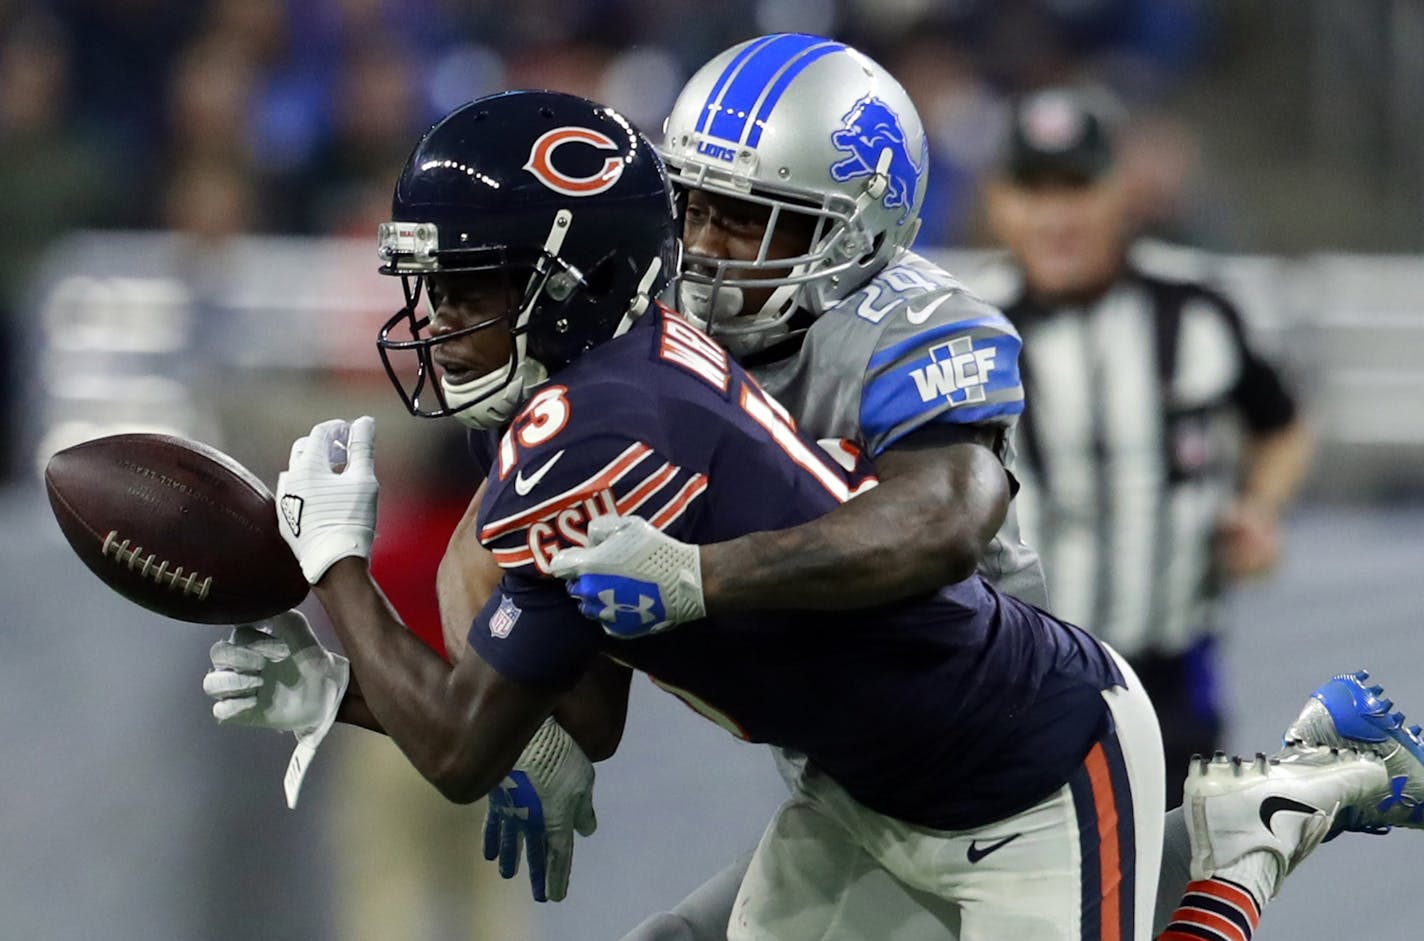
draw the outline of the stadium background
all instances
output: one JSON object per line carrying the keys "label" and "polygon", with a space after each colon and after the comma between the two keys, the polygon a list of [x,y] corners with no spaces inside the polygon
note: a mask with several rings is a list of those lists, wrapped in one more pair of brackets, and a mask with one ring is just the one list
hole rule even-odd
{"label": "stadium background", "polygon": [[[610,102],[655,136],[676,89],[699,62],[734,41],[777,28],[827,32],[862,46],[904,80],[932,132],[932,185],[921,243],[971,279],[985,248],[975,189],[992,160],[998,105],[1011,92],[1053,81],[1094,81],[1116,90],[1133,114],[1124,158],[1154,237],[1149,258],[1217,276],[1300,385],[1322,441],[1306,500],[1291,516],[1285,563],[1274,577],[1236,593],[1228,653],[1233,745],[1247,751],[1269,746],[1307,691],[1332,670],[1371,665],[1402,705],[1424,720],[1424,682],[1414,641],[1424,604],[1424,316],[1424,9],[1410,0],[732,0],[694,5],[664,0],[458,2],[454,0],[0,0],[0,297],[5,383],[0,533],[0,938],[230,939],[350,937],[341,913],[358,908],[347,874],[362,825],[341,817],[365,732],[337,732],[321,755],[298,812],[281,807],[285,745],[268,732],[216,729],[199,686],[213,632],[156,620],[111,596],[67,551],[48,513],[36,473],[49,452],[77,438],[137,427],[173,429],[222,445],[271,481],[293,437],[328,415],[379,414],[385,555],[437,551],[467,485],[449,430],[404,417],[379,371],[370,338],[400,296],[374,275],[370,235],[385,216],[393,177],[420,128],[450,105],[503,87],[556,87]],[[751,845],[782,793],[769,761],[639,682],[623,752],[599,770],[599,834],[578,844],[570,900],[534,910],[520,881],[500,901],[499,938],[611,939]],[[1259,939],[1415,936],[1408,900],[1424,837],[1343,837],[1305,865],[1267,916]],[[461,937],[435,900],[404,937]]]}

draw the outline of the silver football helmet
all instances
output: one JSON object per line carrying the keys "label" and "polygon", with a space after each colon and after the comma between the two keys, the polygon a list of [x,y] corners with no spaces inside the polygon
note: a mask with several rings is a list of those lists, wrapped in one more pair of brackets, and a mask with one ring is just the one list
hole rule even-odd
{"label": "silver football helmet", "polygon": [[[708,329],[737,354],[760,348],[785,333],[791,316],[800,308],[817,315],[873,277],[898,249],[910,245],[916,233],[928,175],[927,143],[919,115],[901,85],[873,60],[840,42],[803,34],[772,34],[734,46],[715,57],[695,74],[681,92],[666,123],[662,154],[675,185],[741,199],[771,208],[766,230],[755,260],[735,260],[685,254],[679,296],[682,312]],[[813,234],[805,252],[792,258],[767,258],[777,226],[793,213],[813,217]],[[774,288],[770,299],[757,311],[742,311],[742,288]]]}

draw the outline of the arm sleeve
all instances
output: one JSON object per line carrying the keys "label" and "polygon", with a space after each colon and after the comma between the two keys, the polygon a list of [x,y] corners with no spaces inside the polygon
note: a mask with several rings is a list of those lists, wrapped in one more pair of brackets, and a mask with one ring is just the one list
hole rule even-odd
{"label": "arm sleeve", "polygon": [[1272,432],[1289,424],[1297,417],[1298,405],[1277,370],[1263,358],[1248,349],[1244,352],[1242,374],[1232,394],[1233,400],[1240,409],[1247,427],[1255,433]]}
{"label": "arm sleeve", "polygon": [[1241,374],[1231,392],[1231,399],[1239,410],[1247,427],[1253,432],[1261,433],[1273,431],[1290,424],[1296,417],[1298,408],[1294,397],[1277,369],[1252,348],[1246,333],[1244,322],[1237,308],[1226,298],[1213,292],[1204,292],[1207,299],[1217,305],[1228,322],[1234,339],[1237,344],[1241,362]]}
{"label": "arm sleeve", "polygon": [[598,624],[583,617],[562,582],[548,576],[547,562],[564,547],[587,545],[587,523],[595,516],[611,513],[640,516],[671,535],[687,539],[700,511],[706,476],[675,465],[637,437],[606,429],[578,435],[571,428],[536,448],[515,451],[517,459],[502,476],[492,473],[477,523],[480,542],[491,551],[505,573],[498,589],[472,624],[467,641],[498,673],[516,681],[565,689],[572,687],[601,649],[605,635]]}

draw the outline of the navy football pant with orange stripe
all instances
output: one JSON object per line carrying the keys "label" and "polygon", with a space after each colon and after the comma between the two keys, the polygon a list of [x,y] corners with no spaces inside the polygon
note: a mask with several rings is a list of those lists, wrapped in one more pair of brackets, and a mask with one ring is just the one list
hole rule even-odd
{"label": "navy football pant with orange stripe", "polygon": [[1105,692],[1113,725],[1063,787],[1031,809],[979,829],[942,832],[910,825],[866,809],[816,769],[808,767],[760,840],[740,889],[727,930],[727,941],[868,941],[882,939],[885,914],[853,889],[878,870],[932,906],[941,925],[961,941],[1144,941],[1150,940],[1162,842],[1164,775],[1160,733],[1150,702],[1125,663],[1119,661],[1130,686]]}

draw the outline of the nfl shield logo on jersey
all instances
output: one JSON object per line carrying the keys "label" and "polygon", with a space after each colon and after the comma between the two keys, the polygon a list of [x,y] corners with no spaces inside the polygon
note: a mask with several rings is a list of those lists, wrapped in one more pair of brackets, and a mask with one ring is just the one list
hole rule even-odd
{"label": "nfl shield logo on jersey", "polygon": [[522,611],[507,595],[502,597],[497,610],[491,617],[489,623],[489,629],[492,636],[503,638],[509,636]]}

